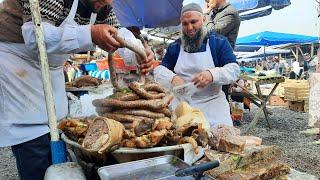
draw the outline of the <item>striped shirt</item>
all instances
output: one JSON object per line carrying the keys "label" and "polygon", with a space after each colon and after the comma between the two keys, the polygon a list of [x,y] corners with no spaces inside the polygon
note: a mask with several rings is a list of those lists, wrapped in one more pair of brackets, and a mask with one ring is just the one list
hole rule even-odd
{"label": "striped shirt", "polygon": [[[7,42],[19,43],[23,43],[23,40],[21,31],[21,27],[23,23],[31,20],[31,14],[30,9],[29,0],[4,0],[0,5],[0,41]],[[56,26],[59,26],[65,19],[68,15],[70,11],[73,1],[71,0],[39,0],[40,6],[40,12],[43,20],[47,21]],[[107,24],[117,28],[121,26],[120,25],[117,19],[113,9],[111,6],[106,6],[97,13],[96,24]],[[80,0],[79,3],[75,20],[79,25],[88,25],[90,21],[91,11],[82,0]]]}

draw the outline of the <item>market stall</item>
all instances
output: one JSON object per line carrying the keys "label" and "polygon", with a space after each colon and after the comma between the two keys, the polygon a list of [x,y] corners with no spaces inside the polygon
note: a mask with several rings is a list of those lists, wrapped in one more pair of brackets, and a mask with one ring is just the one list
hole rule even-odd
{"label": "market stall", "polygon": [[[253,103],[257,106],[258,106],[260,110],[258,112],[254,117],[254,118],[244,133],[248,133],[255,126],[257,122],[261,112],[263,111],[266,120],[268,124],[269,128],[271,128],[271,126],[269,120],[268,112],[266,108],[267,103],[268,103],[270,98],[280,83],[285,81],[285,78],[281,76],[266,76],[246,75],[241,75],[240,78],[241,79],[249,81],[252,81],[256,89],[256,94],[249,90],[245,87],[241,86],[237,83],[236,84],[244,91],[236,93],[232,93],[232,95],[239,96],[243,96],[249,99]],[[267,84],[271,85],[275,84],[274,85],[271,91],[266,95],[262,94],[261,87],[259,86]]]}

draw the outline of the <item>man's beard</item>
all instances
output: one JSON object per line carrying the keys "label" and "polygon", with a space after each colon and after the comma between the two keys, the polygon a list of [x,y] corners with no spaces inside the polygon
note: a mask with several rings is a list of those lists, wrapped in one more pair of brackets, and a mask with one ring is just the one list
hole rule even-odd
{"label": "man's beard", "polygon": [[105,9],[103,8],[107,6],[107,5],[103,7],[102,7],[99,9],[95,9],[94,6],[94,2],[93,4],[92,0],[81,0],[81,1],[89,11],[94,13],[98,13],[103,9]]}
{"label": "man's beard", "polygon": [[202,28],[197,31],[195,35],[191,37],[187,35],[183,34],[182,37],[182,46],[183,46],[185,51],[189,53],[193,53],[197,52],[200,48],[207,33],[206,32],[205,28],[202,27]]}

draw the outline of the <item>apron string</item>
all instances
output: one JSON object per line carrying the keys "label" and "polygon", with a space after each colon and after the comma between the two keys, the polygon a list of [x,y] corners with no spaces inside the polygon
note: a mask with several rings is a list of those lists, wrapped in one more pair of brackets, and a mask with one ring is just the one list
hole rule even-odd
{"label": "apron string", "polygon": [[70,11],[66,19],[67,22],[70,22],[68,21],[74,20],[77,10],[79,0],[74,0]]}

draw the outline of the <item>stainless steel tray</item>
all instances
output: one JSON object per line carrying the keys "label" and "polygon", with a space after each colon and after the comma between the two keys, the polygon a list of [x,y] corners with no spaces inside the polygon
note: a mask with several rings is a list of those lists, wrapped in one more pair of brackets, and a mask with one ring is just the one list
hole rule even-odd
{"label": "stainless steel tray", "polygon": [[180,159],[174,156],[170,155],[164,156],[153,158],[136,161],[114,165],[102,167],[98,169],[98,174],[102,180],[138,180],[136,179],[143,180],[153,180],[165,178],[170,180],[179,179],[195,179],[191,176],[183,177],[178,177],[172,176],[178,169],[182,169],[190,166]]}

